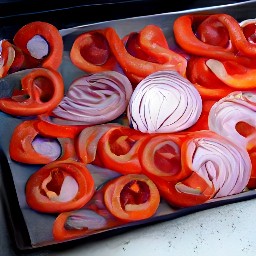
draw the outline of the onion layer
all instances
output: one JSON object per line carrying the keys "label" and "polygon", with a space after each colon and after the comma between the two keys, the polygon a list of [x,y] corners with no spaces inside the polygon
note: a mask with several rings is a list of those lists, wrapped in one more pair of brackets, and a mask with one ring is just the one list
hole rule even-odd
{"label": "onion layer", "polygon": [[249,126],[256,128],[256,92],[245,92],[237,91],[231,93],[214,104],[209,113],[208,123],[209,129],[233,141],[238,145],[242,147],[246,148],[248,141],[252,139],[251,136],[255,136],[253,135],[245,137],[237,131],[236,127],[239,122],[243,122],[249,124]]}
{"label": "onion layer", "polygon": [[216,192],[214,196],[216,198],[222,197],[239,193],[243,191],[249,181],[251,170],[251,163],[250,158],[246,150],[240,147],[223,137],[212,132],[205,131],[200,136],[193,138],[186,143],[186,158],[187,164],[205,180],[213,184]]}
{"label": "onion layer", "polygon": [[125,111],[132,93],[132,86],[127,77],[122,74],[115,71],[107,71],[88,75],[86,75],[74,81],[71,85],[67,93],[67,94],[59,105],[53,112],[54,115],[62,119],[77,122],[81,124],[90,125],[99,124],[111,121],[119,117]]}
{"label": "onion layer", "polygon": [[174,132],[181,131],[190,127],[198,120],[202,110],[202,100],[199,93],[189,81],[174,71],[159,71],[150,75],[144,79],[138,84],[133,93],[130,100],[127,113],[130,124],[133,128],[145,132],[152,133],[156,132],[160,133],[167,132]]}

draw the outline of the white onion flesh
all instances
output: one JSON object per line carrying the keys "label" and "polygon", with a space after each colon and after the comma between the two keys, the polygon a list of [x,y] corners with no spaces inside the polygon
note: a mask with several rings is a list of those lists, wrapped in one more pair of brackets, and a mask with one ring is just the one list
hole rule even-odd
{"label": "white onion flesh", "polygon": [[90,75],[86,75],[75,80],[71,85],[66,95],[61,102],[53,112],[54,115],[65,120],[80,122],[81,124],[90,125],[99,124],[111,121],[117,118],[125,112],[132,93],[132,86],[127,77],[122,74],[115,71],[104,71],[106,72],[97,73]]}
{"label": "white onion flesh", "polygon": [[150,75],[144,79],[138,84],[133,93],[130,100],[127,113],[130,124],[134,129],[144,132],[152,133],[175,132],[184,130],[195,124],[201,114],[202,108],[202,100],[200,94],[190,82],[175,71],[159,71]]}
{"label": "white onion flesh", "polygon": [[194,171],[200,175],[209,184],[213,183],[216,193],[213,198],[217,198],[235,194],[242,192],[248,183],[251,171],[251,162],[247,151],[226,139],[219,136],[221,138],[214,138],[205,136],[207,137],[192,139],[188,145],[189,155],[191,159],[188,159]]}
{"label": "white onion flesh", "polygon": [[245,92],[237,91],[231,93],[214,104],[211,109],[209,113],[208,123],[209,129],[233,141],[238,145],[242,147],[246,148],[248,141],[252,138],[242,136],[236,129],[236,125],[240,122],[244,122],[256,128],[256,92]]}

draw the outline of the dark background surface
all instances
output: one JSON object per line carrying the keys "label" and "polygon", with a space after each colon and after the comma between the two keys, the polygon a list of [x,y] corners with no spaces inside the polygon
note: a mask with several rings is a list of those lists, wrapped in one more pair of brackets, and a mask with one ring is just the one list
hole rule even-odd
{"label": "dark background surface", "polygon": [[[137,0],[121,0],[117,1],[111,0],[102,1],[97,0],[87,1],[76,0],[70,1],[24,1],[15,0],[11,1],[0,1],[0,35],[3,35],[3,29],[5,34],[11,33],[22,25],[35,20],[43,20],[51,23],[60,28],[64,28],[84,24],[107,20],[111,20],[153,14],[205,7],[235,3],[244,1],[212,0],[214,1],[198,0],[190,1],[182,0],[176,1],[152,0],[143,1]],[[7,216],[10,214],[6,210],[3,203],[3,197],[1,192],[0,215],[0,255],[7,256],[11,256],[18,255],[22,256],[29,255],[34,256],[36,255],[43,256],[53,252],[58,252],[58,248],[43,248],[35,250],[21,251],[17,249],[12,236]],[[0,174],[1,181],[0,186],[1,190],[5,184],[7,192],[15,206],[15,193],[8,185],[8,177],[1,172],[7,171],[3,165]],[[13,208],[11,214],[16,214],[17,208]],[[63,244],[61,250],[65,249]],[[18,211],[16,216],[19,216]]]}

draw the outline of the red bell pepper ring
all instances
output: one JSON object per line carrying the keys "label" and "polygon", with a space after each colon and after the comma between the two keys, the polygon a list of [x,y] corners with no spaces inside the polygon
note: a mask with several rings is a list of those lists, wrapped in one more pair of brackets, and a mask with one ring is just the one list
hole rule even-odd
{"label": "red bell pepper ring", "polygon": [[110,70],[114,70],[117,63],[115,58],[110,49],[109,43],[106,39],[104,35],[104,30],[96,30],[94,31],[86,32],[78,36],[75,40],[72,46],[70,53],[70,58],[73,64],[82,70],[89,73],[93,73],[105,71]]}
{"label": "red bell pepper ring", "polygon": [[[57,70],[62,62],[63,50],[64,46],[62,37],[58,29],[53,25],[49,23],[40,21],[34,21],[36,22],[31,22],[25,25],[18,30],[14,36],[13,41],[16,46],[21,49],[25,56],[24,68],[40,67],[49,68]],[[33,42],[33,39],[39,36],[45,44],[44,47],[37,47],[36,44],[41,42]],[[50,48],[41,54],[45,56],[34,56],[39,53],[41,50],[46,48],[47,45]],[[32,49],[28,46],[31,41]]]}
{"label": "red bell pepper ring", "polygon": [[98,143],[101,137],[110,129],[114,126],[116,126],[119,124],[115,124],[107,123],[108,124],[97,125],[85,128],[80,132],[76,140],[76,149],[78,157],[80,161],[86,164],[94,162],[96,158],[96,152],[98,147]]}
{"label": "red bell pepper ring", "polygon": [[199,92],[203,100],[212,100],[214,99],[217,100],[226,96],[233,91],[233,89],[219,79],[209,68],[206,64],[207,58],[201,57],[191,57],[188,61],[188,63],[186,73],[187,78],[192,82]]}
{"label": "red bell pepper ring", "polygon": [[6,76],[8,73],[10,68],[14,61],[15,57],[15,50],[12,44],[10,43],[6,40],[2,40],[0,41],[1,47],[0,66],[0,76],[1,78]]}
{"label": "red bell pepper ring", "polygon": [[[123,42],[120,38],[115,29],[111,27],[107,27],[109,28],[104,29],[104,35],[109,44],[111,51],[122,68],[124,72],[133,83],[137,83],[147,76],[157,71],[162,70],[177,70],[178,67],[174,65],[171,61],[163,64],[161,63],[155,63],[140,59],[133,56],[127,51]],[[170,50],[168,53],[170,54]]]}
{"label": "red bell pepper ring", "polygon": [[138,152],[141,144],[146,135],[138,131],[128,127],[122,126],[118,126],[109,129],[108,131],[103,134],[99,140],[96,154],[99,158],[104,167],[120,173],[122,174],[141,173],[141,166],[138,157]]}
{"label": "red bell pepper ring", "polygon": [[41,115],[40,114],[38,122],[36,123],[36,127],[40,134],[46,136],[57,138],[71,138],[73,139],[86,127],[88,126],[84,125],[65,125],[56,123],[52,121],[51,116]]}
{"label": "red bell pepper ring", "polygon": [[93,197],[83,208],[73,211],[60,213],[53,223],[52,233],[55,241],[65,241],[88,236],[88,235],[97,233],[124,224],[125,222],[118,219],[113,216],[107,209],[104,203],[104,194],[103,189],[99,189],[101,190],[96,191]]}
{"label": "red bell pepper ring", "polygon": [[[95,234],[103,230],[107,230],[119,225],[121,225],[120,221],[110,222],[109,219],[106,219],[98,213],[88,209],[80,209],[75,211],[63,212],[58,215],[54,222],[52,231],[54,240],[59,242],[64,241],[72,240],[77,238],[86,237],[91,234]],[[72,226],[73,221],[75,223],[77,219],[81,227]]]}
{"label": "red bell pepper ring", "polygon": [[[249,68],[245,66],[238,64],[240,63],[225,61],[221,62],[221,61],[213,59],[206,60],[206,64],[211,71],[222,81],[229,86],[237,90],[244,90],[255,89],[256,87],[256,68]],[[236,74],[233,70],[231,74],[229,72],[228,65],[232,65],[232,68],[237,72]]]}
{"label": "red bell pepper ring", "polygon": [[137,58],[140,59],[151,62],[153,62],[157,63],[157,61],[153,56],[149,55],[145,52],[144,52],[139,43],[139,32],[131,32],[131,33],[127,35],[123,38],[123,42],[128,53]]}
{"label": "red bell pepper ring", "polygon": [[47,164],[51,162],[56,160],[77,159],[74,143],[74,140],[70,138],[55,138],[43,135],[37,128],[38,120],[33,119],[24,121],[15,127],[10,142],[9,147],[9,151],[11,159],[21,163],[34,164]]}
{"label": "red bell pepper ring", "polygon": [[26,201],[31,208],[37,211],[47,213],[59,213],[79,209],[85,205],[92,197],[95,191],[94,182],[93,178],[88,169],[82,164],[73,160],[66,160],[64,161],[54,161],[44,166],[30,176],[26,184]]}
{"label": "red bell pepper ring", "polygon": [[251,160],[252,167],[251,172],[250,178],[248,183],[247,186],[248,189],[256,189],[256,127],[251,126],[249,123],[243,122],[238,122],[235,128],[239,134],[240,134],[244,137],[247,138],[247,142],[246,149],[248,153]]}
{"label": "red bell pepper ring", "polygon": [[184,57],[180,54],[169,48],[168,43],[164,34],[161,28],[155,25],[148,25],[141,30],[139,34],[139,43],[141,47],[141,49],[149,55],[156,59],[158,63],[165,65],[169,64],[173,65],[173,69],[175,70],[183,76],[185,75],[187,65],[187,61],[185,57]]}
{"label": "red bell pepper ring", "polygon": [[[183,15],[177,18],[174,22],[173,28],[174,34],[175,39],[178,45],[187,52],[193,55],[216,59],[221,60],[230,60],[238,62],[248,66],[253,64],[255,67],[255,62],[251,58],[252,54],[246,54],[246,56],[237,55],[237,51],[241,51],[244,55],[245,51],[245,47],[249,45],[246,39],[242,34],[243,34],[238,22],[230,16],[225,14],[213,14],[214,16],[209,15],[191,14],[187,15]],[[234,51],[233,47],[223,47],[218,45],[214,45],[201,41],[197,36],[193,29],[196,24],[199,24],[211,16],[211,18],[221,22],[224,25],[228,32],[232,45],[234,45],[236,50]]]}
{"label": "red bell pepper ring", "polygon": [[63,79],[60,73],[54,70],[47,69],[43,68],[38,68],[33,70],[21,79],[21,90],[14,91],[12,97],[8,98],[4,98],[0,99],[0,110],[6,113],[11,115],[22,116],[28,116],[44,114],[51,112],[61,101],[64,95],[64,84]]}
{"label": "red bell pepper ring", "polygon": [[[48,146],[48,155],[40,153],[33,145],[33,143],[39,134],[38,130],[34,127],[38,120],[27,120],[20,123],[14,130],[10,142],[9,147],[9,151],[11,159],[22,163],[35,164],[46,164],[53,161],[57,159],[61,155],[55,154],[59,151],[54,152],[50,152],[49,147],[50,149],[50,143],[59,143],[51,139],[48,141],[42,142],[42,146],[45,142]],[[60,151],[61,154],[61,150]]]}
{"label": "red bell pepper ring", "polygon": [[126,221],[136,221],[146,219],[152,217],[156,212],[158,208],[160,201],[160,195],[158,189],[154,183],[146,176],[142,174],[127,174],[114,179],[105,185],[104,194],[104,201],[107,209],[117,218]]}
{"label": "red bell pepper ring", "polygon": [[177,134],[164,134],[151,137],[144,140],[145,145],[140,146],[139,157],[142,168],[142,173],[146,174],[156,185],[158,188],[161,196],[174,207],[180,208],[181,207],[190,207],[205,202],[214,196],[215,190],[213,184],[212,186],[198,174],[194,172],[192,167],[187,162],[190,156],[187,155],[186,149],[186,144],[189,139],[189,133],[181,133]]}
{"label": "red bell pepper ring", "polygon": [[174,134],[160,134],[162,135],[148,136],[143,142],[139,150],[139,157],[140,163],[142,167],[142,173],[152,178],[160,178],[164,180],[170,181],[174,181],[181,180],[189,174],[186,169],[182,170],[181,165],[181,153],[182,137]]}

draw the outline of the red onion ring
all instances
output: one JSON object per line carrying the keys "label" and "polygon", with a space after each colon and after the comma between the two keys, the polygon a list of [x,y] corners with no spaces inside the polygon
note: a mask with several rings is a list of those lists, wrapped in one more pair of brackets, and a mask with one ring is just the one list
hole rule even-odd
{"label": "red onion ring", "polygon": [[62,119],[76,122],[87,125],[92,125],[99,124],[111,121],[117,118],[125,112],[127,106],[132,93],[132,86],[127,77],[120,73],[115,71],[107,71],[84,76],[75,80],[71,85],[66,95],[58,106],[54,109],[53,114]]}

